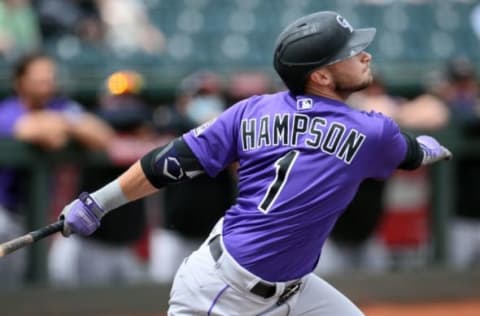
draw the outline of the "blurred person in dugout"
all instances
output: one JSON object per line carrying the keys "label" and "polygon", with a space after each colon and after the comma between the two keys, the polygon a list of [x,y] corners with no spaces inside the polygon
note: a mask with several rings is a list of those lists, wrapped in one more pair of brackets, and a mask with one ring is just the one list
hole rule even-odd
{"label": "blurred person in dugout", "polygon": [[[178,267],[184,259],[194,250],[199,247],[214,225],[234,201],[235,191],[235,179],[232,167],[224,170],[215,178],[211,178],[205,175],[197,177],[191,181],[172,185],[163,190],[164,208],[160,225],[154,229],[152,235],[150,256],[151,254],[150,267],[151,277],[158,282],[171,282]],[[182,81],[178,89],[176,101],[173,109],[162,107],[157,110],[154,116],[156,126],[163,133],[171,135],[179,135],[219,115],[225,108],[225,103],[219,78],[217,74],[207,71],[199,71],[188,76]]]}
{"label": "blurred person in dugout", "polygon": [[[449,249],[451,265],[459,270],[475,266],[480,266],[480,196],[477,191],[480,186],[480,158],[462,155],[458,157],[456,170],[457,175],[456,182],[456,206],[452,214]],[[455,57],[448,61],[445,68],[445,84],[439,92],[451,109],[453,122],[458,128],[463,139],[478,139],[480,135],[480,103],[478,81],[474,65],[464,57]]]}
{"label": "blurred person in dugout", "polygon": [[[51,248],[49,259],[49,273],[53,284],[61,286],[73,286],[86,285],[101,286],[110,284],[131,283],[145,281],[147,277],[146,253],[141,251],[147,235],[147,221],[146,200],[139,200],[127,204],[119,208],[117,212],[105,216],[102,220],[102,227],[89,237],[83,237],[73,236],[73,240],[67,240],[63,238],[56,238]],[[106,79],[105,88],[100,94],[98,115],[111,125],[117,133],[106,149],[109,157],[114,164],[110,166],[90,166],[83,170],[80,181],[80,188],[79,192],[90,191],[105,181],[110,181],[122,173],[128,166],[150,150],[166,142],[158,138],[152,124],[152,112],[150,107],[140,95],[144,78],[137,72],[130,70],[122,70],[112,74]]]}
{"label": "blurred person in dugout", "polygon": [[[379,235],[379,230],[388,209],[397,207],[395,200],[399,194],[405,194],[405,186],[402,187],[398,171],[389,181],[383,182],[369,179],[362,183],[355,197],[335,225],[322,251],[322,257],[317,268],[317,272],[325,275],[350,270],[359,269],[376,272],[384,271],[390,267],[392,263],[389,249],[385,242],[384,237]],[[372,111],[379,112],[394,119],[402,128],[421,130],[434,130],[444,127],[448,120],[448,111],[445,104],[428,90],[424,93],[410,100],[390,95],[380,74],[375,71],[373,81],[369,87],[352,95],[347,102],[351,106],[363,111]],[[411,188],[417,189],[423,186],[424,180],[410,177],[411,182],[419,180],[420,185],[410,184]],[[421,190],[424,195],[414,194],[416,200],[427,200],[426,190]]]}
{"label": "blurred person in dugout", "polygon": [[[47,55],[40,53],[33,53],[21,58],[14,66],[12,80],[14,85],[15,95],[7,98],[0,103],[0,138],[12,138],[36,145],[45,150],[56,150],[65,146],[70,140],[74,140],[91,149],[102,149],[106,147],[113,133],[109,126],[104,123],[93,115],[86,113],[78,103],[62,96],[58,93],[55,61]],[[24,184],[25,173],[21,170],[0,167],[0,241],[5,241],[19,235],[24,232],[25,210],[27,201],[23,197],[27,196],[25,191]],[[0,260],[0,287],[12,287],[20,285],[24,274],[25,264],[25,252],[21,250]]]}

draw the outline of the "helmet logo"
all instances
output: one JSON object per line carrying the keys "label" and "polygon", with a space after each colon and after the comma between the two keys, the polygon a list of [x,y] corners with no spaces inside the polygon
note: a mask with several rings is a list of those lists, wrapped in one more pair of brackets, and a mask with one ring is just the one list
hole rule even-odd
{"label": "helmet logo", "polygon": [[350,24],[346,19],[339,15],[337,15],[336,18],[337,22],[344,28],[346,28],[351,32],[353,32],[353,28]]}

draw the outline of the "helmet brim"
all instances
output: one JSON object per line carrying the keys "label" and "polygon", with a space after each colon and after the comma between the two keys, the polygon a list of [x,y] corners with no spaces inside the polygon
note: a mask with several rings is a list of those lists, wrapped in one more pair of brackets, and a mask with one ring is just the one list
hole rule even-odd
{"label": "helmet brim", "polygon": [[375,36],[376,32],[376,28],[361,28],[354,30],[350,38],[341,50],[333,57],[331,61],[326,64],[329,65],[336,63],[354,56],[358,54],[367,48],[373,40]]}

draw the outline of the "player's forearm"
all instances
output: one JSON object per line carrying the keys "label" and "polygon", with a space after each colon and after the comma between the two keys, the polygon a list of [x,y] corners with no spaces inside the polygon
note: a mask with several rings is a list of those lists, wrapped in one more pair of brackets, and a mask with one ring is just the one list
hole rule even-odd
{"label": "player's forearm", "polygon": [[[101,210],[99,216],[103,217],[106,213],[127,203],[144,197],[153,193],[159,189],[172,182],[177,182],[188,178],[187,173],[188,168],[184,171],[180,161],[184,161],[184,165],[197,168],[198,163],[190,161],[195,157],[190,157],[189,150],[185,156],[183,143],[177,140],[166,145],[153,150],[135,163],[126,171],[115,180],[96,191],[90,195],[96,202]],[[168,162],[172,162],[172,166],[168,166]]]}
{"label": "player's forearm", "polygon": [[96,192],[91,195],[106,212],[128,202],[142,198],[169,184],[189,179],[199,175],[204,172],[202,167],[194,155],[182,139],[178,138],[165,146],[159,147],[149,152],[140,160],[135,163],[116,180]]}
{"label": "player's forearm", "polygon": [[187,180],[203,173],[203,168],[185,142],[180,137],[165,146],[154,149],[134,164],[117,179],[91,194],[84,192],[75,200],[64,208],[61,215],[65,220],[63,231],[64,236],[69,236],[72,232],[87,236],[94,232],[100,225],[100,220],[110,211],[131,201],[142,198],[171,183]]}
{"label": "player's forearm", "polygon": [[158,189],[154,187],[146,177],[144,171],[143,171],[139,161],[135,162],[128,170],[119,177],[119,183],[122,190],[125,195],[129,201],[136,200],[151,194],[157,191]]}
{"label": "player's forearm", "polygon": [[105,214],[129,202],[139,199],[155,192],[157,189],[151,185],[142,170],[139,162],[136,162],[118,178],[91,194],[91,195],[103,211]]}

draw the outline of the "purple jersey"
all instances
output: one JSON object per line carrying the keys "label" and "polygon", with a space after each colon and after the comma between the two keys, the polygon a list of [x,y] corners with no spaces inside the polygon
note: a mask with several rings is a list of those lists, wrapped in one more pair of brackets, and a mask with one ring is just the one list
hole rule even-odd
{"label": "purple jersey", "polygon": [[[14,138],[14,127],[19,118],[29,112],[23,105],[18,97],[12,97],[6,99],[0,103],[0,140],[3,138]],[[0,168],[0,205],[12,211],[16,211],[18,207],[19,197],[20,197],[19,176],[17,172],[10,168]],[[73,101],[65,99],[55,99],[47,104],[46,109],[50,110],[63,112],[70,117],[72,117],[82,111],[81,106],[77,103]]]}
{"label": "purple jersey", "polygon": [[389,176],[406,157],[406,143],[396,123],[381,114],[362,112],[351,108],[341,102],[317,96],[294,96],[286,91],[270,95],[255,96],[237,103],[215,119],[183,135],[185,140],[209,175],[213,176],[233,161],[238,161],[240,166],[238,171],[239,187],[237,202],[226,212],[223,229],[223,239],[228,252],[247,270],[268,281],[277,282],[297,279],[313,271],[319,258],[322,246],[338,218],[353,198],[360,183],[367,178],[383,179]]}

